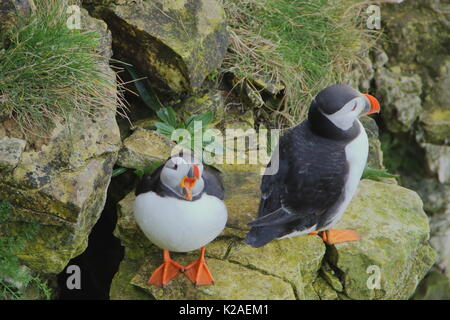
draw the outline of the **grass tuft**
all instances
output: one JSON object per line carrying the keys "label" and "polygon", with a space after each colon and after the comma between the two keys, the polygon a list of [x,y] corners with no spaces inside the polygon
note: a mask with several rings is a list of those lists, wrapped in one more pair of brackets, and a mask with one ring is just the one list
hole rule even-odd
{"label": "grass tuft", "polygon": [[112,107],[117,104],[116,97],[110,90],[114,85],[111,76],[101,69],[100,58],[98,51],[99,45],[99,35],[95,32],[88,32],[77,30],[70,30],[66,24],[68,18],[66,1],[52,0],[36,1],[35,9],[29,17],[19,17],[17,27],[3,35],[1,41],[7,39],[8,47],[0,51],[0,119],[14,119],[21,128],[33,132],[41,132],[52,127],[55,123],[63,120],[67,123],[73,114],[84,115],[91,115],[96,109],[104,107]]}
{"label": "grass tuft", "polygon": [[264,100],[260,89],[251,83],[259,80],[284,87],[284,94],[277,104],[266,103],[259,112],[274,125],[284,127],[294,125],[305,118],[310,100],[323,88],[334,83],[343,81],[353,65],[359,61],[363,50],[367,51],[374,42],[375,38],[365,27],[361,15],[361,7],[356,0],[229,0],[224,2],[230,26],[231,42],[229,52],[226,56],[221,71],[225,73],[232,73],[237,79],[235,88],[244,83],[260,101]]}

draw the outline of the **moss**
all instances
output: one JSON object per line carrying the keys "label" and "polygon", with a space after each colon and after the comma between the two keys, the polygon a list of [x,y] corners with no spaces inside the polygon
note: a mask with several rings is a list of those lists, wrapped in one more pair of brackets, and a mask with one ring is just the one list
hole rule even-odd
{"label": "moss", "polygon": [[[422,202],[418,195],[411,191],[394,185],[365,180],[360,183],[356,201],[352,201],[342,220],[337,223],[336,228],[355,228],[359,233],[362,239],[358,242],[338,244],[332,254],[329,262],[343,273],[344,293],[353,299],[378,299],[382,298],[407,299],[411,295],[418,284],[418,280],[424,276],[434,262],[436,255],[435,251],[428,245],[429,231],[428,220],[422,208]],[[367,272],[369,266],[375,266],[379,268],[381,277],[381,288],[372,290],[366,285],[371,274]]]}
{"label": "moss", "polygon": [[46,282],[36,275],[28,268],[21,264],[23,259],[19,252],[24,250],[27,244],[34,240],[40,231],[41,225],[32,222],[30,223],[25,222],[15,223],[13,227],[10,220],[13,216],[14,208],[7,202],[0,200],[0,300],[19,299],[29,299],[34,298],[49,299],[52,293],[48,287]]}
{"label": "moss", "polygon": [[144,169],[149,163],[157,161],[165,161],[170,155],[172,150],[175,145],[165,136],[155,131],[138,128],[134,132],[134,133],[123,141],[123,146],[119,153],[117,164],[118,165],[128,168]]}
{"label": "moss", "polygon": [[[212,258],[207,258],[206,261],[210,270],[214,277],[215,285],[211,286],[195,287],[187,278],[182,275],[172,280],[172,284],[165,289],[156,288],[147,284],[148,278],[152,271],[161,263],[161,259],[154,259],[146,260],[140,269],[131,281],[133,285],[143,289],[157,299],[167,300],[180,299],[192,299],[199,300],[222,299],[228,300],[241,299],[267,299],[267,297],[279,300],[291,300],[296,298],[291,286],[286,282],[278,278],[258,272],[254,270],[242,267],[238,264]],[[177,256],[178,263],[186,264],[197,258],[193,255]],[[258,290],[254,290],[255,284],[258,286]]]}
{"label": "moss", "polygon": [[426,112],[421,116],[421,120],[422,126],[424,133],[424,140],[431,143],[438,144],[445,144],[449,141],[450,133],[450,110],[446,109],[434,109]]}
{"label": "moss", "polygon": [[199,89],[208,74],[219,66],[227,46],[227,35],[223,9],[214,1],[195,1],[190,0],[170,2],[163,1],[141,2],[142,7],[124,3],[96,8],[95,13],[105,19],[113,32],[114,38],[114,51],[121,59],[129,61],[138,68],[149,78],[160,93],[177,94]]}

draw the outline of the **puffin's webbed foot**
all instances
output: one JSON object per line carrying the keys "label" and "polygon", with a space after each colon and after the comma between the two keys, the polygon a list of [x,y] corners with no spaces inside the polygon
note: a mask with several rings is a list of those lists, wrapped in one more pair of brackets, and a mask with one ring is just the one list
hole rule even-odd
{"label": "puffin's webbed foot", "polygon": [[322,231],[317,234],[322,237],[322,239],[325,243],[330,245],[335,244],[354,241],[358,241],[360,238],[359,234],[354,230],[350,229],[331,229],[323,231]]}
{"label": "puffin's webbed foot", "polygon": [[194,284],[198,286],[205,285],[214,285],[214,280],[211,273],[208,268],[206,264],[204,255],[205,251],[205,247],[202,247],[201,250],[200,257],[189,265],[185,267],[185,274]]}
{"label": "puffin's webbed foot", "polygon": [[163,251],[164,259],[163,264],[156,269],[151,276],[148,281],[148,285],[154,285],[163,288],[165,288],[168,283],[180,273],[184,271],[184,267],[171,259],[169,251],[164,249]]}

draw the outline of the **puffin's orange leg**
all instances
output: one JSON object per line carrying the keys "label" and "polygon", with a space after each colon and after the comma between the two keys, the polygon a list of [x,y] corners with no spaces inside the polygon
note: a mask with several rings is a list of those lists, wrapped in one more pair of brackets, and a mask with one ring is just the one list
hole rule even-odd
{"label": "puffin's orange leg", "polygon": [[331,229],[319,232],[319,234],[324,242],[329,245],[341,243],[355,241],[359,240],[360,238],[359,234],[355,231],[350,229]]}
{"label": "puffin's orange leg", "polygon": [[311,231],[313,232],[309,232],[308,235],[316,235],[319,233],[316,231]]}
{"label": "puffin's orange leg", "polygon": [[186,268],[174,261],[170,257],[170,252],[164,248],[163,253],[164,260],[163,264],[156,269],[151,276],[148,281],[148,285],[153,285],[164,288],[167,284],[181,272]]}
{"label": "puffin's orange leg", "polygon": [[186,265],[185,272],[186,276],[196,285],[200,286],[201,285],[214,285],[214,280],[211,273],[208,268],[205,262],[205,247],[202,247],[201,250],[200,257],[196,260],[187,266]]}

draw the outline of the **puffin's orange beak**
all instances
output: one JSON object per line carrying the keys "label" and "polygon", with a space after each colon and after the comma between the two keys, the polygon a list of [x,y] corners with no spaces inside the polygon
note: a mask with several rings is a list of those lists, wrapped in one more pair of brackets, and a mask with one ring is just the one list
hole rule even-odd
{"label": "puffin's orange beak", "polygon": [[380,104],[377,99],[373,96],[369,94],[362,94],[369,100],[370,104],[370,110],[366,115],[375,113],[379,113],[380,111]]}
{"label": "puffin's orange beak", "polygon": [[181,181],[180,186],[184,191],[184,193],[185,199],[191,201],[192,199],[192,190],[195,186],[196,182],[200,177],[200,173],[199,169],[197,165],[193,165],[193,176],[185,176]]}

